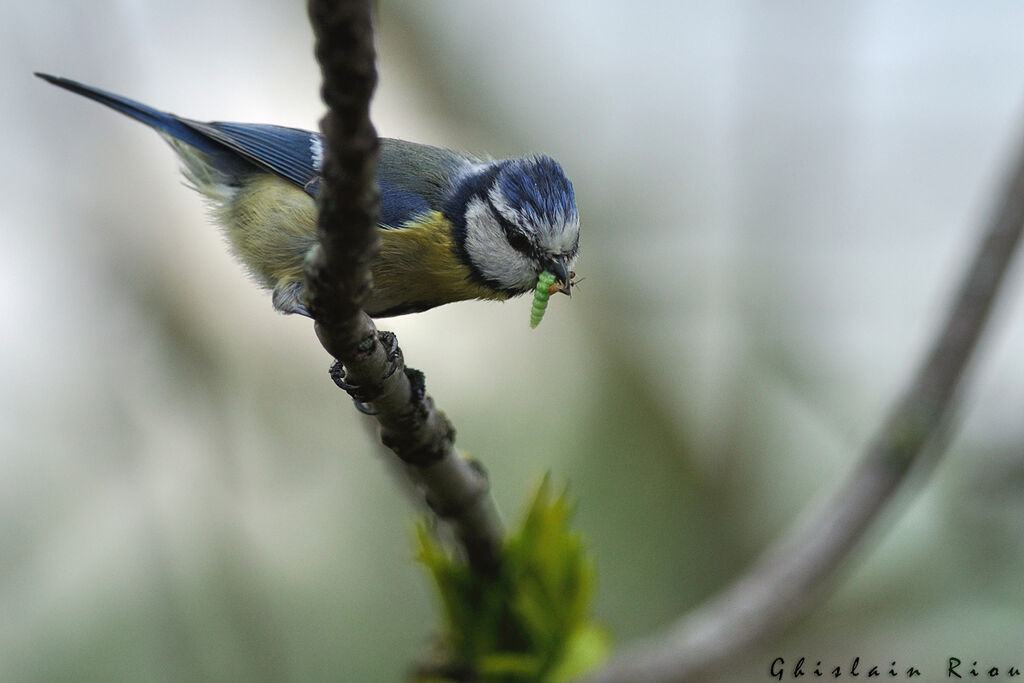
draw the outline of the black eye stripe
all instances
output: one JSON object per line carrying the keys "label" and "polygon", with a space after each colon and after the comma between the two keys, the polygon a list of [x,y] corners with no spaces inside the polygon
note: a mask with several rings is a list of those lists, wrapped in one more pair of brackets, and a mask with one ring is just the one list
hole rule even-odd
{"label": "black eye stripe", "polygon": [[488,207],[496,218],[502,228],[506,238],[514,249],[525,254],[533,256],[537,253],[537,248],[533,241],[519,228],[500,213],[489,195],[486,200]]}

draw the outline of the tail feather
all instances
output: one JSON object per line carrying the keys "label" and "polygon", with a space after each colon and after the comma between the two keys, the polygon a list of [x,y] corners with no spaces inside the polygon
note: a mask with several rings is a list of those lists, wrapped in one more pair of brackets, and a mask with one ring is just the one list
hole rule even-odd
{"label": "tail feather", "polygon": [[36,76],[59,87],[101,103],[149,126],[160,132],[182,141],[202,151],[209,152],[216,151],[220,146],[188,125],[176,116],[152,108],[130,99],[89,86],[72,80],[43,73],[35,72]]}

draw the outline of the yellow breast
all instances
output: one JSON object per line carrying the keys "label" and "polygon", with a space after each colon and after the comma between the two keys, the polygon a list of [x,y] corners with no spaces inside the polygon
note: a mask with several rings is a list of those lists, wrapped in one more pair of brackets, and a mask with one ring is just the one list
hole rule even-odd
{"label": "yellow breast", "polygon": [[301,281],[304,277],[302,266],[306,254],[316,243],[316,204],[304,191],[292,184],[269,174],[260,174],[254,176],[235,192],[231,200],[215,207],[215,211],[236,254],[262,283],[272,288],[282,282]]}
{"label": "yellow breast", "polygon": [[414,310],[420,310],[441,304],[470,299],[506,300],[508,295],[479,284],[472,279],[470,269],[460,261],[456,254],[450,223],[440,212],[431,211],[397,228],[381,229],[381,252],[372,265],[374,289],[366,310],[372,315],[404,307]]}
{"label": "yellow breast", "polygon": [[[243,186],[227,192],[209,179],[187,172],[190,182],[207,197],[235,253],[261,283],[270,288],[304,281],[303,262],[306,254],[316,243],[316,203],[301,188],[268,173],[252,176]],[[424,310],[441,304],[470,299],[507,299],[508,295],[479,284],[472,279],[471,272],[457,257],[450,223],[440,212],[430,211],[396,228],[389,227],[380,229],[381,250],[371,266],[374,290],[365,305],[367,313],[374,316]]]}

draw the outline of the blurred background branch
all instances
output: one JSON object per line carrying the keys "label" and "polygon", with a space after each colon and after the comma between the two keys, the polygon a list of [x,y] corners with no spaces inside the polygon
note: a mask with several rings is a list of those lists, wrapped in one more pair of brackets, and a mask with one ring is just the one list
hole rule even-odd
{"label": "blurred background branch", "polygon": [[716,672],[724,663],[767,637],[779,637],[783,628],[802,615],[833,579],[836,571],[892,497],[912,467],[928,452],[935,461],[948,445],[942,428],[956,407],[955,395],[982,335],[1024,227],[1024,140],[1018,142],[1016,161],[998,196],[988,224],[981,229],[979,243],[929,352],[906,391],[871,442],[860,465],[835,495],[826,499],[798,525],[767,550],[751,569],[709,602],[687,614],[667,632],[625,650],[591,680],[595,683],[612,683],[618,681],[690,681]]}

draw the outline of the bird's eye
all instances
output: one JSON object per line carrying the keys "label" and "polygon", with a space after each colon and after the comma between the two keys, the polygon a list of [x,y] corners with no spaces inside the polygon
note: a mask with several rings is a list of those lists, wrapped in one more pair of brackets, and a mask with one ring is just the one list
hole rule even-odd
{"label": "bird's eye", "polygon": [[513,248],[522,253],[529,253],[533,250],[532,245],[528,238],[521,231],[514,229],[506,230],[506,237]]}

